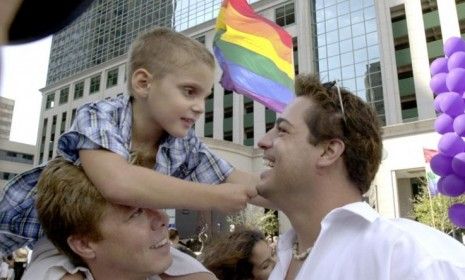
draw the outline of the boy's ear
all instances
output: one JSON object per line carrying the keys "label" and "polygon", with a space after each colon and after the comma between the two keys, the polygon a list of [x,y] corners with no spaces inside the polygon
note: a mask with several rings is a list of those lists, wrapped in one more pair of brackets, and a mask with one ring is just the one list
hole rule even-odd
{"label": "boy's ear", "polygon": [[86,260],[95,258],[96,254],[93,247],[91,242],[88,237],[85,237],[77,235],[72,235],[67,238],[67,242],[72,251],[73,251],[83,259]]}
{"label": "boy's ear", "polygon": [[322,152],[319,159],[317,163],[318,166],[323,167],[330,166],[340,158],[345,150],[345,145],[344,143],[341,139],[336,138],[320,143],[322,150]]}
{"label": "boy's ear", "polygon": [[132,87],[134,95],[141,98],[146,98],[148,95],[151,84],[153,80],[153,77],[146,69],[142,68],[137,68],[132,75],[131,82]]}

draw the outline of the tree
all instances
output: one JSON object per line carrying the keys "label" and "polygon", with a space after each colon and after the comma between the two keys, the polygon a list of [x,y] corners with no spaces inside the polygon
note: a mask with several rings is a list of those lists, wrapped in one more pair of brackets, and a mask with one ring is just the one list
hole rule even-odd
{"label": "tree", "polygon": [[453,204],[459,202],[465,203],[465,197],[463,196],[456,198],[447,197],[439,194],[434,196],[430,195],[426,182],[421,185],[419,194],[414,197],[413,202],[413,211],[411,216],[416,220],[422,223],[426,224],[450,235],[455,233],[464,232],[463,229],[460,229],[451,223],[448,217],[448,208]]}
{"label": "tree", "polygon": [[237,226],[243,226],[249,228],[254,228],[258,229],[263,232],[267,236],[273,236],[277,234],[279,230],[279,224],[278,219],[272,210],[263,213],[263,208],[249,205],[246,209],[235,215],[230,216],[226,217],[226,220],[229,224]]}

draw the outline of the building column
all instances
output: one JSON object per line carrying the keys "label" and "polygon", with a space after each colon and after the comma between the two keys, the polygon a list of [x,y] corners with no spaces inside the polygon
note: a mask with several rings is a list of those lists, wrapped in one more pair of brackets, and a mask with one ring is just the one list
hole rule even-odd
{"label": "building column", "polygon": [[254,101],[253,105],[254,107],[254,147],[257,147],[258,141],[265,135],[266,131],[266,123],[265,110],[265,106],[258,102]]}
{"label": "building column", "polygon": [[213,115],[213,138],[216,139],[223,140],[223,131],[224,109],[224,90],[219,83],[215,83],[214,86],[214,99],[213,104],[214,102]]}
{"label": "building column", "polygon": [[423,17],[421,2],[420,0],[416,0],[414,1],[405,1],[405,7],[407,26],[409,39],[412,67],[418,115],[419,120],[427,119],[436,117],[433,107],[433,94],[429,87],[430,78],[429,62],[426,38]]}
{"label": "building column", "polygon": [[296,23],[298,23],[297,28],[298,47],[299,73],[315,73],[314,65],[313,38],[314,29],[313,31],[312,22],[315,20],[312,13],[313,9],[310,1],[295,1],[295,11]]}
{"label": "building column", "polygon": [[398,85],[397,69],[395,57],[395,52],[391,20],[389,0],[385,1],[375,1],[375,5],[376,9],[379,41],[380,60],[383,89],[383,96],[385,111],[386,125],[390,125],[400,123],[402,122],[400,95]]}
{"label": "building column", "polygon": [[232,127],[233,139],[233,143],[243,145],[244,137],[244,121],[243,123],[244,115],[244,105],[243,96],[242,94],[238,94],[234,92],[233,95],[233,120]]}
{"label": "building column", "polygon": [[441,28],[443,43],[449,38],[453,36],[461,37],[460,31],[460,27],[459,27],[457,11],[456,4],[454,0],[441,0],[437,2],[438,10]]}

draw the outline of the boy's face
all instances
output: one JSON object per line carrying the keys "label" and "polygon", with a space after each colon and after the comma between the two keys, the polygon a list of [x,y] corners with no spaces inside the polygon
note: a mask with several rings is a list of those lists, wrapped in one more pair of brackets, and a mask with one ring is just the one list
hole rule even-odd
{"label": "boy's face", "polygon": [[113,269],[118,275],[141,276],[145,277],[162,273],[172,264],[172,257],[170,253],[170,246],[167,227],[168,219],[165,213],[159,210],[152,210],[130,207],[114,205],[109,205],[102,217],[99,227],[102,235],[102,239],[93,243],[93,247],[95,252],[95,263]]}
{"label": "boy's face", "polygon": [[190,63],[188,66],[180,67],[169,73],[159,80],[153,79],[151,82],[149,92],[147,99],[148,112],[156,128],[162,129],[171,135],[177,137],[184,137],[200,116],[204,111],[206,97],[211,94],[211,89],[213,85],[214,70],[203,62]]}

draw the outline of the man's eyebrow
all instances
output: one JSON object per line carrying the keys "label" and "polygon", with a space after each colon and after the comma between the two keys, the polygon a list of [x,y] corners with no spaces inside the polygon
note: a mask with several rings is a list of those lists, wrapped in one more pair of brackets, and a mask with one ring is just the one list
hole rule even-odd
{"label": "man's eyebrow", "polygon": [[292,127],[294,126],[287,120],[285,118],[279,117],[278,119],[277,117],[276,124],[277,126],[281,123],[283,122]]}

